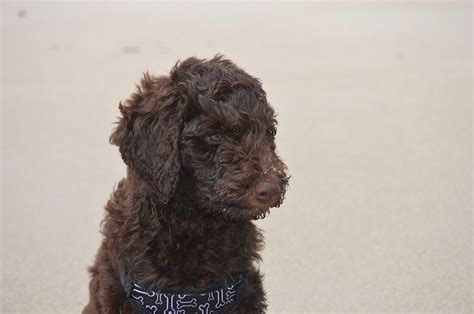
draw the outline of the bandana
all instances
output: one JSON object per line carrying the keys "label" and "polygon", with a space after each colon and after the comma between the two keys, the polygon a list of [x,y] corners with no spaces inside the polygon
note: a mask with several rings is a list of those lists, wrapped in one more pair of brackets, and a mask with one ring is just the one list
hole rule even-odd
{"label": "bandana", "polygon": [[129,300],[138,307],[141,312],[145,314],[207,314],[228,313],[236,308],[245,289],[246,279],[242,274],[236,275],[231,281],[219,286],[213,285],[210,289],[200,292],[174,292],[160,291],[160,292],[148,290],[121,274],[122,283]]}

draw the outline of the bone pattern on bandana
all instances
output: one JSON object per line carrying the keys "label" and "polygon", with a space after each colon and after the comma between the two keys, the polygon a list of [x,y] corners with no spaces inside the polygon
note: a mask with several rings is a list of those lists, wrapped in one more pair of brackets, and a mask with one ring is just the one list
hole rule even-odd
{"label": "bone pattern on bandana", "polygon": [[238,296],[243,288],[243,277],[239,278],[230,283],[230,285],[201,293],[182,293],[162,292],[148,291],[136,283],[132,283],[130,298],[135,304],[139,306],[144,313],[157,314],[210,314],[225,313],[235,308],[238,301]]}

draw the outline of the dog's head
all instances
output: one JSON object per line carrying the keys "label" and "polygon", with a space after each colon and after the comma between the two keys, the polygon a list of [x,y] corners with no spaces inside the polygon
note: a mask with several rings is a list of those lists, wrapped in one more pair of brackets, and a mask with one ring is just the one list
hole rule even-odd
{"label": "dog's head", "polygon": [[262,218],[271,207],[279,206],[283,200],[288,181],[285,165],[275,153],[276,120],[273,108],[267,103],[266,96],[259,81],[246,73],[231,62],[219,56],[207,61],[191,58],[175,65],[169,76],[154,78],[146,73],[136,93],[119,109],[123,115],[111,137],[111,143],[119,146],[123,158],[129,169],[144,181],[157,197],[158,201],[165,204],[174,198],[185,197],[194,201],[196,207],[229,218]]}

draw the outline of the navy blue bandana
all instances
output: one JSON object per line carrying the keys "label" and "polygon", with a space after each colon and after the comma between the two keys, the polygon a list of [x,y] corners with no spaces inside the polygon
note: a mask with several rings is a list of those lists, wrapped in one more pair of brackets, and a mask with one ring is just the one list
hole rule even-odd
{"label": "navy blue bandana", "polygon": [[236,308],[245,289],[245,277],[242,275],[236,275],[232,281],[222,286],[216,286],[203,292],[168,292],[164,291],[158,292],[147,290],[131,280],[127,278],[123,278],[124,289],[130,301],[134,304],[138,306],[142,313],[150,314],[209,314],[226,313]]}

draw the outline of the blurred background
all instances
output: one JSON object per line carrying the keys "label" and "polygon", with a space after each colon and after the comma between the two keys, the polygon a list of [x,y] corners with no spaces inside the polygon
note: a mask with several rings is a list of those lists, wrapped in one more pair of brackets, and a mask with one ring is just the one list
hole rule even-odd
{"label": "blurred background", "polygon": [[285,204],[258,224],[264,231],[267,243],[261,264],[270,305],[268,313],[472,313],[472,141],[472,10],[470,2],[441,1],[393,2],[309,2],[291,3],[269,2],[251,3],[49,2],[1,2],[2,98],[1,102],[2,160],[2,189],[1,214],[2,313],[79,313],[88,300],[88,275],[85,268],[91,264],[100,242],[99,226],[104,206],[114,186],[126,173],[117,148],[107,142],[117,116],[119,101],[129,97],[144,71],[165,75],[178,60],[193,56],[208,58],[220,52],[263,81],[269,100],[279,114],[278,150],[293,176]]}

